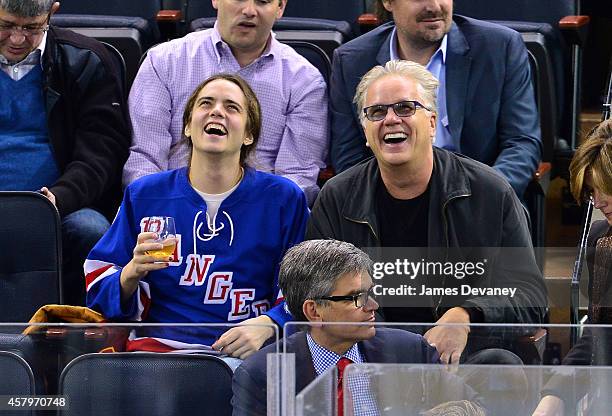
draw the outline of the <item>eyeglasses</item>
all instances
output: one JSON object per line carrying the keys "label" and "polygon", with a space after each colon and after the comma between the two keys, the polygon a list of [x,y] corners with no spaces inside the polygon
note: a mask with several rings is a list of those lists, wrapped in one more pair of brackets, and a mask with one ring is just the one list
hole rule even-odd
{"label": "eyeglasses", "polygon": [[375,300],[374,286],[364,292],[353,295],[324,296],[314,299],[315,300],[326,300],[335,302],[342,301],[350,301],[354,302],[356,308],[361,308],[368,304],[369,299]]}
{"label": "eyeglasses", "polygon": [[50,14],[49,14],[44,24],[40,25],[32,25],[20,26],[12,24],[6,23],[0,23],[0,38],[6,38],[10,36],[14,33],[20,33],[24,36],[29,38],[40,35],[44,33],[49,30],[49,24]]}
{"label": "eyeglasses", "polygon": [[418,107],[431,111],[431,110],[415,100],[405,100],[392,104],[382,104],[374,105],[364,108],[363,111],[367,119],[371,121],[381,121],[386,117],[389,107],[393,108],[394,113],[399,117],[409,117],[415,114]]}

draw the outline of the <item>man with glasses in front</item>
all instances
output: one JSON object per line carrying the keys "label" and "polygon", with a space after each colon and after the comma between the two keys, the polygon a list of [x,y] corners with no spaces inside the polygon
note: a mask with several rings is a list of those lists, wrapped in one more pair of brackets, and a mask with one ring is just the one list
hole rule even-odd
{"label": "man with glasses in front", "polygon": [[[266,362],[267,354],[282,350],[295,355],[295,392],[298,393],[312,381],[333,366],[337,366],[339,372],[352,363],[438,363],[438,355],[435,349],[429,346],[421,336],[402,330],[377,327],[373,325],[378,304],[373,297],[373,283],[370,273],[372,262],[368,255],[351,244],[335,240],[312,240],[300,243],[287,251],[280,265],[279,283],[288,308],[295,320],[312,323],[306,329],[289,336],[284,347],[273,344],[264,348],[245,360],[235,372],[233,382],[233,415],[266,415],[267,381]],[[351,395],[356,415],[378,414],[375,395],[363,384],[356,386],[358,393]],[[333,323],[360,323],[360,325],[347,325]]]}
{"label": "man with glasses in front", "polygon": [[120,178],[123,165],[127,158],[130,140],[130,131],[120,73],[117,63],[101,43],[70,31],[49,26],[51,15],[57,11],[60,4],[51,0],[0,0],[0,155],[0,191],[39,191],[49,199],[59,211],[62,225],[65,303],[83,305],[85,296],[82,265],[87,254],[110,225],[106,217],[112,218],[120,197]]}
{"label": "man with glasses in front", "polygon": [[[381,308],[387,322],[412,322],[464,324],[451,326],[436,325],[423,334],[430,345],[435,345],[444,363],[458,363],[466,347],[470,333],[469,323],[542,323],[546,310],[546,289],[534,257],[527,223],[521,204],[508,182],[490,167],[461,155],[433,146],[437,125],[436,97],[438,81],[426,68],[414,62],[395,60],[373,68],[363,76],[358,86],[355,99],[367,141],[374,156],[329,180],[315,202],[306,232],[306,239],[331,238],[349,242],[359,247],[436,248],[445,249],[522,247],[521,258],[500,257],[500,265],[481,279],[482,288],[516,287],[516,296],[480,296],[448,298],[443,296],[431,296],[431,303],[415,305],[412,297],[405,297],[403,307]],[[479,361],[512,362],[513,358],[503,352],[487,359],[480,356]],[[462,302],[452,304],[455,299]]]}

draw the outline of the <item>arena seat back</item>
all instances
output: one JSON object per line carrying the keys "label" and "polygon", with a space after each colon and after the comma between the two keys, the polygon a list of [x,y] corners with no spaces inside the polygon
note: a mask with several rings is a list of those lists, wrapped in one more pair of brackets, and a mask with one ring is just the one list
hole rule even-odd
{"label": "arena seat back", "polygon": [[3,237],[0,242],[0,312],[0,320],[4,322],[27,322],[41,305],[62,303],[61,276],[61,228],[59,214],[54,205],[43,195],[37,192],[4,191],[0,193],[0,233]]}
{"label": "arena seat back", "polygon": [[296,50],[299,54],[307,59],[311,64],[317,68],[323,77],[327,85],[329,86],[329,79],[331,75],[331,61],[328,55],[317,45],[306,41],[289,41],[291,40],[283,42]]}
{"label": "arena seat back", "polygon": [[[3,374],[0,378],[0,395],[5,396],[10,396],[14,398],[20,398],[26,396],[30,396],[35,394],[34,381],[34,376],[32,370],[26,361],[16,353],[7,351],[0,351],[0,374]],[[3,410],[2,414],[8,416],[24,416],[34,414],[31,410],[16,407],[16,411],[7,410]]]}
{"label": "arena seat back", "polygon": [[232,396],[231,383],[233,374],[229,366],[218,357],[205,355],[173,354],[164,354],[144,352],[132,352],[130,353],[99,353],[87,354],[77,357],[66,366],[60,377],[60,393],[71,398],[70,407],[59,414],[67,416],[102,416],[113,415],[136,416],[198,415],[203,416],[220,416],[231,415],[232,407],[230,403]]}
{"label": "arena seat back", "polygon": [[[282,17],[324,19],[349,22],[354,35],[359,34],[357,21],[360,16],[366,12],[366,0],[288,0]],[[217,11],[214,9],[210,0],[186,0],[186,4],[185,13],[187,22],[191,22],[199,18],[216,17]]]}
{"label": "arena seat back", "polygon": [[[273,29],[277,40],[284,42],[307,42],[315,45],[322,49],[327,55],[331,61],[331,59],[334,49],[350,39],[352,31],[348,22],[323,19],[315,19],[283,17],[274,24]],[[189,29],[190,32],[212,28],[216,20],[215,16],[206,18],[200,18],[191,22]]]}
{"label": "arena seat back", "polygon": [[139,59],[143,52],[160,40],[158,28],[142,17],[93,15],[78,14],[55,14],[51,19],[52,24],[61,27],[66,28],[114,46],[121,53],[126,65],[126,80],[128,88],[137,72]]}
{"label": "arena seat back", "polygon": [[122,0],[106,0],[102,1],[96,0],[61,0],[60,7],[58,13],[65,14],[78,14],[101,15],[124,16],[135,16],[147,19],[155,19],[158,11],[162,9],[163,5],[161,0],[132,0],[128,1]]}

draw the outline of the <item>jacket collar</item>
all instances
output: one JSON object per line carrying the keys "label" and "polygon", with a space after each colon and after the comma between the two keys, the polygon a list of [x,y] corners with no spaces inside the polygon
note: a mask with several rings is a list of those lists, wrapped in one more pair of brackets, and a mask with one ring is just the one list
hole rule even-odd
{"label": "jacket collar", "polygon": [[[295,365],[295,371],[296,381],[295,392],[298,393],[317,377],[309,347],[308,347],[305,330],[300,332],[292,336],[287,344],[289,347],[287,351],[289,353],[294,352],[296,360]],[[359,350],[363,355],[366,362],[373,363],[392,363],[397,361],[397,358],[390,353],[383,343],[379,336],[375,336],[370,339],[358,342]]]}
{"label": "jacket collar", "polygon": [[379,239],[379,232],[376,214],[376,188],[379,182],[380,174],[376,158],[373,156],[346,172],[353,172],[352,177],[347,190],[349,196],[343,208],[342,215],[343,218],[352,222],[361,223],[370,227],[371,232],[378,241]]}
{"label": "jacket collar", "polygon": [[[443,234],[439,227],[444,218],[443,210],[453,198],[471,196],[471,186],[466,172],[459,158],[448,151],[434,147],[434,171],[430,180],[429,239],[430,245],[435,246],[445,245],[441,238]],[[379,239],[379,232],[376,214],[376,187],[380,177],[380,173],[376,159],[372,157],[349,170],[346,174],[353,174],[347,190],[349,195],[343,208],[342,215],[346,220],[370,226],[377,240]]]}
{"label": "jacket collar", "polygon": [[[467,196],[471,195],[471,189],[470,182],[464,167],[459,158],[451,152],[446,150],[434,147],[434,172],[432,176],[432,186],[439,190],[436,199],[440,201],[444,204],[453,199],[460,196]],[[436,201],[432,197],[430,203]]]}
{"label": "jacket collar", "polygon": [[452,137],[457,138],[461,137],[467,96],[467,89],[472,59],[469,54],[470,48],[468,42],[454,20],[448,35],[446,71],[446,96],[449,125]]}
{"label": "jacket collar", "polygon": [[383,31],[387,30],[388,34],[386,39],[379,50],[376,59],[379,65],[384,66],[390,59],[390,43],[393,39],[393,30],[394,22],[388,22],[380,27],[380,30]]}
{"label": "jacket collar", "polygon": [[[470,47],[468,42],[456,23],[456,21],[462,22],[466,17],[455,15],[447,39],[446,70],[446,96],[449,126],[452,137],[456,138],[461,137],[467,96],[467,89],[472,59],[469,53]],[[393,22],[389,22],[377,29],[381,31],[388,31],[387,37],[378,52],[376,59],[379,65],[385,65],[390,59],[390,44],[393,40]]]}

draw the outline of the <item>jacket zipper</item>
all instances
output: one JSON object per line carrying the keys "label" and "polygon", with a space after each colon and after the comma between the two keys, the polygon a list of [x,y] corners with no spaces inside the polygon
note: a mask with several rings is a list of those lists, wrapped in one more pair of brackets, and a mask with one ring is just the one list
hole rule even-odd
{"label": "jacket zipper", "polygon": [[355,220],[347,217],[343,217],[347,220],[355,223],[367,225],[375,239],[379,242],[379,240],[376,234],[371,225],[368,221],[363,221]]}
{"label": "jacket zipper", "polygon": [[[447,251],[449,248],[448,228],[446,214],[447,205],[453,200],[458,198],[467,197],[471,194],[463,194],[461,195],[457,195],[450,198],[444,202],[442,209],[443,220],[444,226],[444,232]],[[434,309],[434,319],[437,320],[439,319],[439,314],[438,312],[440,308],[443,296],[444,295],[440,295],[438,302]],[[446,277],[444,280],[444,289],[446,284]]]}

